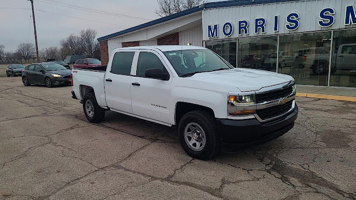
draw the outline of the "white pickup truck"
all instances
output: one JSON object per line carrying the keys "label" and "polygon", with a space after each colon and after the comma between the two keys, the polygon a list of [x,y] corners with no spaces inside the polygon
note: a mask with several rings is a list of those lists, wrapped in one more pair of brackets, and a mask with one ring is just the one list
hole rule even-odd
{"label": "white pickup truck", "polygon": [[183,148],[187,154],[195,158],[204,159],[210,159],[220,151],[221,147],[231,148],[247,144],[258,143],[270,140],[284,134],[292,128],[297,117],[298,109],[295,100],[296,90],[294,80],[291,76],[258,70],[235,68],[216,54],[206,48],[189,46],[156,46],[152,47],[136,47],[115,49],[110,59],[107,67],[99,67],[87,69],[72,69],[73,87],[72,96],[83,103],[84,114],[90,122],[99,122],[104,119],[105,111],[112,111],[121,113],[168,126],[174,126],[178,128],[179,139]]}

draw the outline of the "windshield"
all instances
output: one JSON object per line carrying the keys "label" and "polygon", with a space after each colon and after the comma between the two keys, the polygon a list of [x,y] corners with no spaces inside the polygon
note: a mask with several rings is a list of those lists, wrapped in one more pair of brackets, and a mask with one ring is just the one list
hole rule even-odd
{"label": "windshield", "polygon": [[191,76],[195,74],[195,73],[208,72],[220,70],[232,69],[233,67],[221,58],[211,51],[207,49],[196,49],[194,50],[191,49],[187,50],[182,50],[163,52],[168,59],[172,65],[179,76],[182,77]]}
{"label": "windshield", "polygon": [[65,62],[63,61],[53,61],[58,64],[65,65]]}
{"label": "windshield", "polygon": [[97,59],[87,59],[89,64],[100,64],[101,66],[101,61]]}
{"label": "windshield", "polygon": [[43,63],[42,66],[48,71],[53,71],[66,70],[66,68],[61,65],[60,65],[56,63]]}

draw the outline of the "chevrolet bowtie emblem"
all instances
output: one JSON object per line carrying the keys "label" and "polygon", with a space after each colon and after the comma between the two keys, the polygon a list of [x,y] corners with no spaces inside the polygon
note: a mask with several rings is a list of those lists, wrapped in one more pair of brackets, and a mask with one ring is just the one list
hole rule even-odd
{"label": "chevrolet bowtie emblem", "polygon": [[287,98],[280,98],[279,100],[279,104],[285,104],[287,102]]}

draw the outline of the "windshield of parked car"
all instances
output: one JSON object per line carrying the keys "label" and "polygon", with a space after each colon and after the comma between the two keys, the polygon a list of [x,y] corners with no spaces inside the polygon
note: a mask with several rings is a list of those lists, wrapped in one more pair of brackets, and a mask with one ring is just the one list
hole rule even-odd
{"label": "windshield of parked car", "polygon": [[26,67],[22,65],[10,65],[9,69],[10,68],[15,69],[20,69]]}
{"label": "windshield of parked car", "polygon": [[65,62],[63,61],[53,61],[58,64],[65,65]]}
{"label": "windshield of parked car", "polygon": [[191,49],[187,50],[183,50],[171,51],[163,52],[168,59],[179,76],[182,77],[192,76],[197,73],[223,70],[232,69],[233,67],[226,61],[213,52],[207,49]]}
{"label": "windshield of parked car", "polygon": [[63,70],[67,70],[66,68],[59,64],[55,63],[43,63],[42,66],[48,71],[56,71]]}
{"label": "windshield of parked car", "polygon": [[91,64],[101,64],[101,61],[97,59],[88,59],[88,63]]}

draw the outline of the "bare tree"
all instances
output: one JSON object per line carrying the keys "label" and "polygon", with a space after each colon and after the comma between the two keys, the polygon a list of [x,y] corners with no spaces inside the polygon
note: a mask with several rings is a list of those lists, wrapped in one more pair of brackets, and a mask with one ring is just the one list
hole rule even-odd
{"label": "bare tree", "polygon": [[18,48],[16,52],[17,55],[22,58],[25,62],[29,62],[29,61],[35,54],[35,49],[33,44],[31,43],[21,43],[18,47]]}
{"label": "bare tree", "polygon": [[99,45],[96,39],[95,40],[96,35],[96,31],[91,29],[85,29],[87,30],[83,30],[80,32],[80,36],[82,47],[83,51],[84,49],[84,54],[90,57],[94,57],[94,54],[97,49],[97,48]]}
{"label": "bare tree", "polygon": [[60,49],[61,57],[63,58],[68,55],[86,55],[92,57],[97,57],[97,51],[100,51],[100,47],[98,42],[96,40],[96,31],[91,29],[87,29],[81,31],[79,36],[73,35],[73,34],[64,40],[61,41],[61,51]]}
{"label": "bare tree", "polygon": [[60,52],[57,47],[51,47],[44,49],[40,51],[40,57],[44,60],[48,60],[52,59],[57,60],[61,58],[60,53]]}
{"label": "bare tree", "polygon": [[183,11],[184,10],[192,8],[199,5],[202,1],[203,0],[157,0],[157,1],[159,5],[159,10],[156,11],[157,14],[162,17],[171,15],[172,14]]}
{"label": "bare tree", "polygon": [[66,53],[66,55],[80,55],[84,53],[84,50],[83,50],[80,37],[76,36],[72,34],[71,35],[66,38],[66,39],[61,41],[62,51]]}

